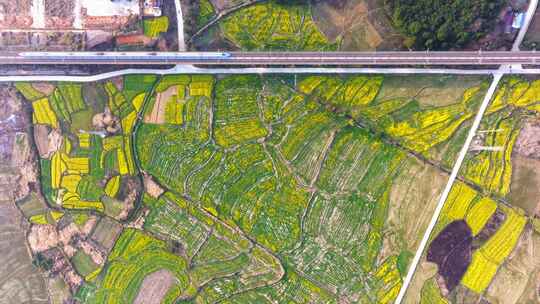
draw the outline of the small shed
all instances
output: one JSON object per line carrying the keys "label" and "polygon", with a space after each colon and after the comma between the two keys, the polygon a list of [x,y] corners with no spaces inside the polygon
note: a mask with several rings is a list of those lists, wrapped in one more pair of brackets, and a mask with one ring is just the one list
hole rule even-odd
{"label": "small shed", "polygon": [[525,17],[525,14],[522,12],[518,12],[514,14],[514,20],[513,18],[512,28],[515,29],[520,29],[523,25]]}
{"label": "small shed", "polygon": [[161,0],[144,0],[144,2],[143,15],[147,16],[151,16],[158,17],[162,15],[161,4],[162,6]]}

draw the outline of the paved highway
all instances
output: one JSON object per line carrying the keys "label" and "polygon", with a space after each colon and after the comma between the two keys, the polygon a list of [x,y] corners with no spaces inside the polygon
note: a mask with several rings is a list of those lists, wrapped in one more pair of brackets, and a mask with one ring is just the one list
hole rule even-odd
{"label": "paved highway", "polygon": [[103,65],[170,65],[174,64],[211,65],[235,65],[239,66],[256,65],[274,66],[281,65],[314,66],[327,65],[370,65],[385,66],[408,65],[499,65],[540,64],[540,52],[528,51],[468,52],[463,51],[451,52],[406,52],[310,52],[233,52],[229,53],[217,52],[157,52],[152,53],[140,52],[38,52],[6,53],[0,54],[0,64],[53,64],[86,65],[90,64]]}

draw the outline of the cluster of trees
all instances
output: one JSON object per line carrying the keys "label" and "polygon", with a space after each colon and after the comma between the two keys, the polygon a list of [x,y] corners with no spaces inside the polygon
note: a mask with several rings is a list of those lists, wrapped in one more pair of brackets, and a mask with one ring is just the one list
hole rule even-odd
{"label": "cluster of trees", "polygon": [[46,257],[41,253],[37,253],[32,262],[35,267],[41,268],[45,270],[46,271],[48,271],[52,269],[54,262],[52,259]]}
{"label": "cluster of trees", "polygon": [[198,29],[197,24],[198,17],[200,13],[200,0],[181,0],[181,3],[183,11],[184,28],[184,32],[186,36],[186,48],[191,50],[191,37],[196,33]]}
{"label": "cluster of trees", "polygon": [[491,30],[495,24],[499,13],[505,4],[506,0],[385,0],[391,14],[394,25],[406,36],[405,46],[414,49],[446,49],[463,46],[473,39],[478,39]]}
{"label": "cluster of trees", "polygon": [[345,4],[346,4],[348,0],[273,0],[276,2],[283,5],[302,5],[312,3],[326,3],[335,7],[343,8]]}
{"label": "cluster of trees", "polygon": [[310,0],[275,0],[277,3],[285,5],[289,4],[294,5],[302,4],[306,4],[310,2]]}

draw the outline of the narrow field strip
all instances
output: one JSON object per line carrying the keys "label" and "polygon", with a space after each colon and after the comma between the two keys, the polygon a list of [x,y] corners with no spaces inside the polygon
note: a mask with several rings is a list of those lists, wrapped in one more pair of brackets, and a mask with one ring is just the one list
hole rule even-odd
{"label": "narrow field strip", "polygon": [[509,74],[530,75],[540,74],[540,69],[531,69],[508,66],[503,67],[500,69],[481,69],[477,70],[455,69],[404,68],[199,68],[189,65],[179,65],[174,68],[166,70],[162,69],[126,69],[93,75],[83,76],[55,75],[48,75],[0,76],[0,83],[5,82],[59,81],[66,82],[94,82],[111,78],[129,75],[146,74],[164,75],[187,74],[207,74],[211,75],[222,74],[240,75],[241,74],[379,74],[402,75],[416,74],[433,75],[489,75],[499,73]]}
{"label": "narrow field strip", "polygon": [[484,98],[469,132],[466,140],[460,152],[444,190],[439,200],[428,227],[424,235],[412,261],[397,298],[396,299],[395,304],[400,304],[403,300],[410,284],[427,245],[431,234],[435,227],[444,205],[449,195],[451,189],[456,179],[462,164],[479,127],[482,119],[487,108],[491,101],[499,83],[505,73],[500,71],[493,74],[493,80]]}
{"label": "narrow field strip", "polygon": [[[208,74],[212,75],[221,74],[232,74],[230,75],[251,74],[393,74],[398,75],[421,74],[468,75],[491,75],[499,70],[483,69],[479,70],[445,69],[431,69],[427,68],[423,69],[395,68],[221,68],[199,68],[188,65],[183,65],[168,70],[158,69],[127,69],[94,75],[82,76],[54,75],[12,76],[0,76],[0,83],[5,82],[12,82],[51,81],[74,82],[94,82],[111,78],[129,75],[146,74],[164,75],[187,74]],[[540,69],[510,69],[505,73],[522,74],[540,74]]]}

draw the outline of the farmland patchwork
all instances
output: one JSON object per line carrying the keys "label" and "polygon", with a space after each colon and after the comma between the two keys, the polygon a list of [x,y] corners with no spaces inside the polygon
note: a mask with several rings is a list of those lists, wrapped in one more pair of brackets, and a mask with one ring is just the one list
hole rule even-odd
{"label": "farmland patchwork", "polygon": [[533,290],[539,276],[538,251],[539,242],[538,225],[538,196],[531,189],[538,189],[538,179],[535,175],[523,176],[537,170],[538,141],[531,141],[532,130],[536,130],[538,113],[538,80],[528,80],[516,77],[506,77],[502,82],[484,116],[478,132],[466,157],[460,172],[461,180],[454,184],[433,234],[427,251],[414,278],[412,286],[405,302],[410,303],[432,303],[436,297],[440,303],[453,303],[462,299],[473,301],[483,298],[493,303],[532,303],[538,300],[538,294]]}
{"label": "farmland patchwork", "polygon": [[[13,98],[23,98],[31,113],[33,142],[39,161],[39,186],[16,203],[29,224],[28,240],[35,266],[48,275],[48,289],[59,303],[72,297],[85,303],[392,303],[401,288],[409,267],[489,84],[489,78],[470,76],[442,76],[290,75],[286,76],[136,75],[93,83],[16,83]],[[510,77],[504,80],[491,104],[440,216],[406,299],[411,303],[451,303],[457,298],[500,298],[505,280],[516,267],[523,271],[514,285],[518,299],[533,299],[527,287],[537,274],[536,263],[522,263],[535,255],[524,248],[538,245],[538,224],[533,219],[539,205],[513,182],[528,171],[515,157],[534,159],[537,152],[529,133],[535,130],[537,82]],[[236,16],[237,21],[224,21],[230,40],[241,44],[248,28],[240,23],[261,14],[259,5],[253,5],[251,15]],[[322,38],[314,30],[309,37],[301,37],[281,27],[284,36],[291,35],[298,44],[318,45]],[[165,24],[155,22],[147,35],[166,31]],[[276,41],[263,38],[270,49]],[[292,28],[297,17],[288,15]],[[277,4],[271,14],[281,14]]]}

